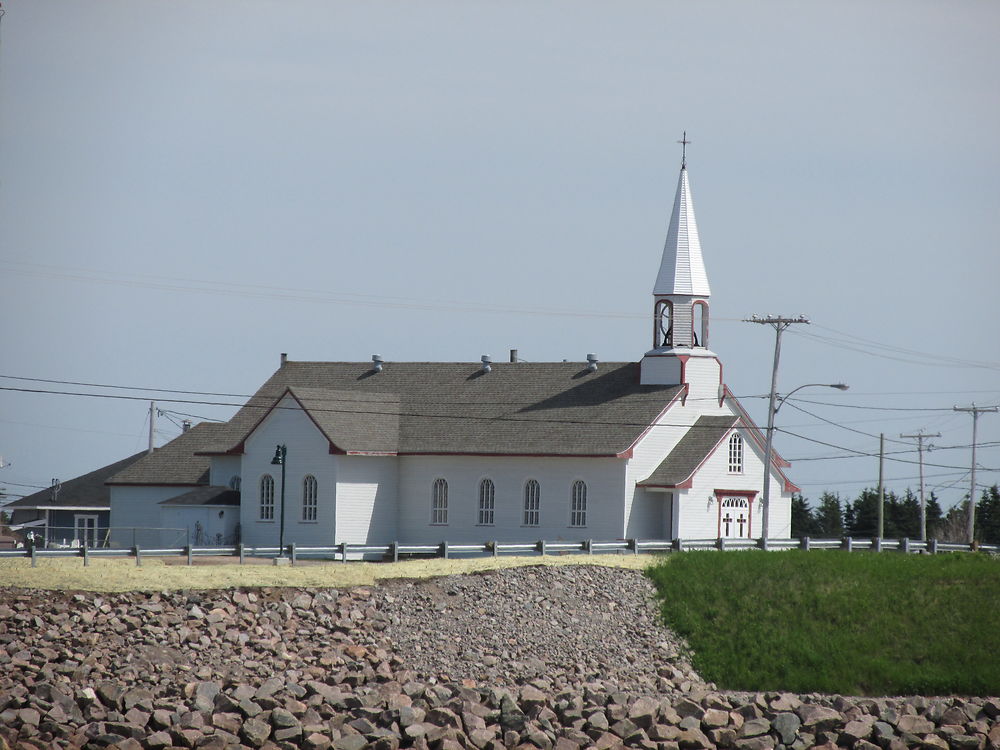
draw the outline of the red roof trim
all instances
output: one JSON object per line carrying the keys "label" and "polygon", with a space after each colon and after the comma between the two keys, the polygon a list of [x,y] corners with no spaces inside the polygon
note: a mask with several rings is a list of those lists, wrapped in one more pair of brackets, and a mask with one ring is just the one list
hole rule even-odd
{"label": "red roof trim", "polygon": [[[743,416],[743,420],[747,424],[750,434],[761,449],[765,447],[766,441],[761,430],[756,425],[730,390],[725,386],[725,397],[729,398]],[[791,463],[781,457],[774,449],[772,444],[772,463],[781,480],[784,491],[789,492],[801,492],[800,488],[793,484],[781,469],[790,467]]]}

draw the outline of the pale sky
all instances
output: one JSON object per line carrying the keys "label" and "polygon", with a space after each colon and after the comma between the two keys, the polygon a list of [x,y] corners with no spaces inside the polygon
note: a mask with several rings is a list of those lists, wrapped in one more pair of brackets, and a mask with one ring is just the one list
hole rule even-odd
{"label": "pale sky", "polygon": [[[887,436],[887,487],[917,489],[916,451],[899,433],[941,432],[927,458],[927,484],[950,506],[968,492],[972,419],[951,407],[1000,404],[1000,340],[997,308],[1000,226],[1000,3],[985,1],[723,2],[262,1],[4,0],[0,46],[0,387],[133,396],[136,400],[0,391],[0,483],[12,496],[87,472],[144,448],[149,392],[15,378],[249,395],[277,368],[281,351],[297,360],[478,361],[483,353],[503,362],[512,347],[526,360],[637,361],[649,346],[652,299],[686,129],[690,180],[712,292],[711,347],[723,360],[726,383],[763,425],[774,344],[771,329],[739,321],[755,313],[810,316],[783,339],[779,392],[814,382],[849,382],[851,390],[804,389],[777,415],[776,448],[794,463],[789,475],[814,503],[825,489],[849,498],[877,481],[877,458],[878,438]],[[1000,482],[1000,413],[979,419],[979,485]],[[162,409],[225,419],[233,407],[159,401]],[[240,398],[160,393],[156,397],[239,404]],[[164,416],[158,445],[180,431]]]}

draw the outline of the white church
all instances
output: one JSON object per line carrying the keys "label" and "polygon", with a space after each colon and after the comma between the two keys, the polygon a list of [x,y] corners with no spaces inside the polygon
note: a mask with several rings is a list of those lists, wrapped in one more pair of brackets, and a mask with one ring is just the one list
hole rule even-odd
{"label": "white church", "polygon": [[[699,240],[686,165],[682,162],[666,243],[651,297],[651,347],[638,362],[511,362],[438,363],[385,361],[374,355],[371,362],[299,362],[282,355],[280,367],[227,424],[200,424],[110,478],[111,527],[188,529],[192,543],[277,546],[283,513],[286,545],[483,543],[489,541],[752,538],[761,535],[764,437],[722,381],[722,365],[709,347],[710,289]],[[782,472],[788,464],[775,455],[767,472],[770,485],[769,536],[790,537],[791,493],[797,490]],[[140,542],[147,546],[171,543],[147,534]],[[284,464],[276,455],[276,446],[283,446]]]}

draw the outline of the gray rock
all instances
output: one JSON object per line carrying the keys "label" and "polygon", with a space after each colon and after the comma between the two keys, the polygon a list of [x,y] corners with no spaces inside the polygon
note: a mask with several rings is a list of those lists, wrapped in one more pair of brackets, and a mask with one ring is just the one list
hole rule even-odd
{"label": "gray rock", "polygon": [[781,742],[786,745],[790,745],[794,742],[799,729],[801,725],[801,720],[797,714],[789,712],[783,712],[775,715],[771,722],[772,727],[777,734]]}

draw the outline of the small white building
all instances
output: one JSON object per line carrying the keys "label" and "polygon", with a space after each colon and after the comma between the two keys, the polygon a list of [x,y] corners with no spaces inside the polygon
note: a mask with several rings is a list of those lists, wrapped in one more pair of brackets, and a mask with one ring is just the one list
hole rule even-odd
{"label": "small white building", "polygon": [[[247,545],[275,546],[284,512],[285,542],[306,545],[413,543],[562,540],[754,538],[761,529],[764,439],[723,381],[720,360],[709,348],[710,290],[699,241],[686,167],[682,165],[661,265],[652,291],[652,348],[637,362],[609,362],[505,363],[360,362],[300,362],[287,360],[226,425],[200,424],[111,478],[111,527],[186,528],[194,543],[232,543],[237,537]],[[770,536],[789,537],[791,493],[796,490],[781,471],[787,464],[775,455],[770,471]],[[285,446],[284,466],[273,464],[276,446]],[[281,503],[282,468],[285,473],[284,508]]]}

